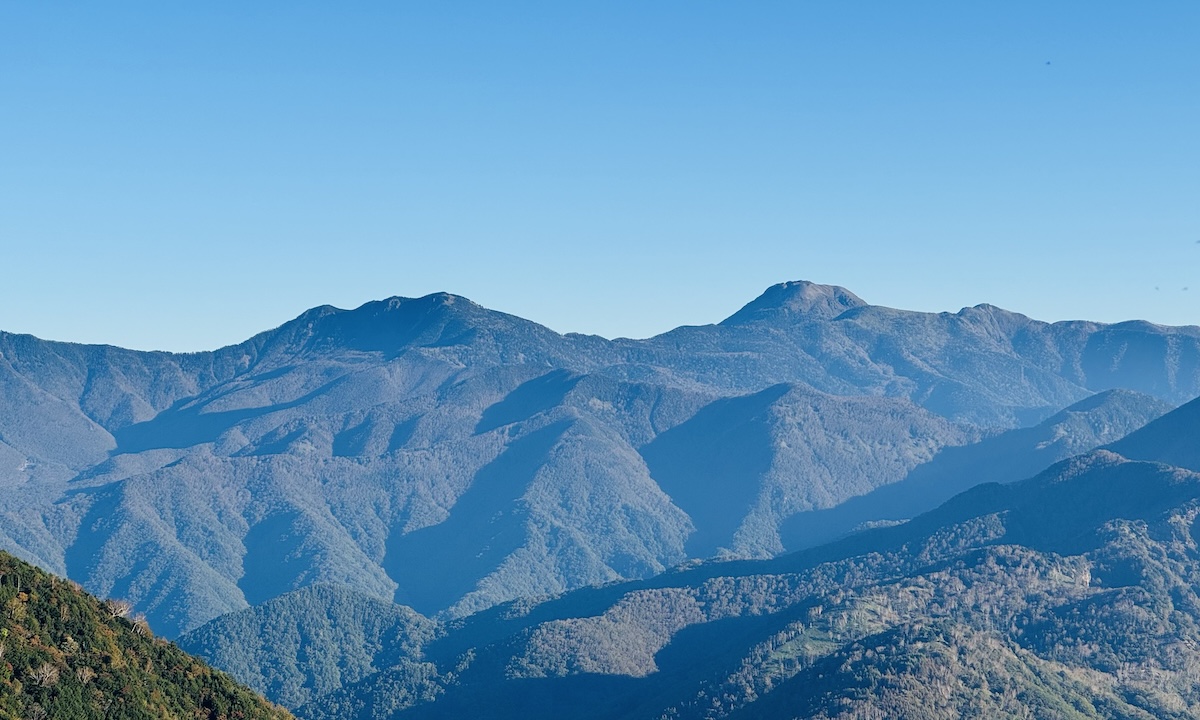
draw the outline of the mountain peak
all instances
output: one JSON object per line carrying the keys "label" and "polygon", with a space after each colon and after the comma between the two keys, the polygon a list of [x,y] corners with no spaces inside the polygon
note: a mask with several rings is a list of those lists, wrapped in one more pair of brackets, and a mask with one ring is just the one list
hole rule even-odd
{"label": "mountain peak", "polygon": [[393,310],[405,307],[439,307],[460,306],[468,308],[479,308],[478,304],[465,297],[446,292],[436,292],[417,298],[412,298],[400,296],[394,296],[381,301],[369,302],[357,309],[382,306],[387,310]]}
{"label": "mountain peak", "polygon": [[813,319],[831,319],[850,309],[867,305],[867,303],[848,290],[839,286],[818,284],[806,281],[791,281],[770,286],[762,295],[722,322],[721,325],[739,325],[764,320],[801,317]]}
{"label": "mountain peak", "polygon": [[269,355],[292,358],[302,354],[346,351],[398,353],[413,347],[471,347],[494,359],[498,357],[547,359],[552,354],[558,362],[565,362],[575,349],[561,351],[556,349],[561,336],[545,327],[519,317],[484,307],[465,297],[443,291],[418,297],[394,296],[365,303],[353,309],[341,309],[327,305],[311,309],[278,328],[256,336],[253,340],[259,347],[257,355],[260,359]]}
{"label": "mountain peak", "polygon": [[353,309],[343,309],[328,305],[314,307],[276,329],[262,334],[263,341],[287,352],[335,347],[341,347],[364,351],[379,350],[394,351],[407,345],[437,343],[447,340],[447,334],[461,338],[466,337],[475,328],[502,314],[486,310],[467,298],[443,292],[415,298],[396,296],[368,302]]}

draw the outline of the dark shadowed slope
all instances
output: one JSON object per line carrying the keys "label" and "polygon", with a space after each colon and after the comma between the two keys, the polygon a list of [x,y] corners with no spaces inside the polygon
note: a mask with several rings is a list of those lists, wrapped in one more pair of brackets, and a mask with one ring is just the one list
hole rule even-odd
{"label": "dark shadowed slope", "polygon": [[1192,401],[1174,412],[1109,445],[1109,449],[1132,459],[1154,460],[1186,468],[1200,472],[1200,401]]}
{"label": "dark shadowed slope", "polygon": [[1056,462],[1124,437],[1169,411],[1170,405],[1153,397],[1130,391],[1112,389],[1088,398],[1032,427],[1011,430],[973,444],[943,448],[932,460],[915,468],[901,481],[882,486],[867,494],[852,498],[831,508],[796,514],[785,520],[781,533],[785,546],[794,551],[828,542],[857,529],[906,520],[934,508],[955,495],[977,485],[992,482],[1010,482],[1031,477]]}
{"label": "dark shadowed slope", "polygon": [[687,539],[687,555],[700,558],[722,555],[765,558],[783,550],[778,527],[797,513],[838,506],[849,499],[898,480],[948,446],[974,440],[974,434],[902,399],[841,397],[818,392],[804,386],[780,384],[754,394],[719,400],[701,409],[693,418],[663,433],[641,449],[652,477],[693,522],[697,530]]}

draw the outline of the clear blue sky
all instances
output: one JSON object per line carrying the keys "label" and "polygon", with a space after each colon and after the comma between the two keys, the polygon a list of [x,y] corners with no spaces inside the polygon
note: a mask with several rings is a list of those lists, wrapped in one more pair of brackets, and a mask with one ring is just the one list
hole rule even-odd
{"label": "clear blue sky", "polygon": [[719,321],[774,282],[799,278],[846,286],[872,303],[922,310],[952,310],[986,301],[1044,319],[1147,319],[1166,324],[1200,324],[1200,2],[436,2],[155,2],[47,3],[0,1],[0,329],[49,338],[151,349],[199,350],[236,342],[322,303],[350,307],[381,297],[449,291],[561,330],[643,337],[680,325]]}

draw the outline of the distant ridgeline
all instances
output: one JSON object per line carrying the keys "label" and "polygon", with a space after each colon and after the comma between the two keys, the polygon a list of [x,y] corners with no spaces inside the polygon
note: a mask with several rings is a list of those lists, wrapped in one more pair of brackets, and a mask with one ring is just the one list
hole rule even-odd
{"label": "distant ridgeline", "polygon": [[57,579],[0,551],[0,719],[57,720],[107,718],[290,718],[290,714],[265,702],[248,689],[163,640],[153,638],[143,618],[129,619],[129,604],[115,601],[103,604],[83,592],[74,583]]}
{"label": "distant ridgeline", "polygon": [[[489,616],[500,603],[528,603],[589,585],[656,578],[670,568],[704,559],[765,560],[841,538],[856,530],[901,523],[982,482],[1012,482],[1035,475],[1055,463],[1118,440],[1200,393],[1200,327],[1172,328],[1143,323],[1040,322],[987,305],[936,315],[872,306],[842,288],[795,281],[775,286],[720,324],[678,329],[644,341],[563,334],[448,294],[372,302],[350,312],[323,306],[238,345],[207,353],[174,354],[49,342],[0,332],[0,548],[74,580],[98,596],[127,599],[159,635],[184,638],[259,689],[295,708],[364,682],[414,701],[444,692],[447,667],[421,659],[432,637]],[[212,621],[264,644],[254,648],[223,640]],[[272,659],[275,647],[293,648],[300,660]],[[306,632],[273,623],[282,614]]]}

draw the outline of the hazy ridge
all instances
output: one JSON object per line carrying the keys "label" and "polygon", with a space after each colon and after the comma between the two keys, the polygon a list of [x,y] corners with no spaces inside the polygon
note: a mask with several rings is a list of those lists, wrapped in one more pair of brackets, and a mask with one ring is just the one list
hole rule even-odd
{"label": "hazy ridge", "polygon": [[[348,312],[323,306],[236,346],[199,354],[143,353],[0,334],[0,429],[2,546],[105,595],[129,597],[167,636],[300,587],[332,582],[378,598],[404,600],[423,612],[461,614],[514,598],[556,593],[585,584],[652,575],[696,555],[768,556],[784,549],[779,530],[796,513],[827,508],[904,477],[948,446],[965,444],[995,430],[1034,422],[1097,391],[1123,386],[1177,404],[1200,391],[1200,330],[1146,324],[1042,323],[986,305],[937,315],[872,307],[843,289],[800,282],[775,286],[720,325],[685,327],[642,342],[562,334],[449,294],[379,301]],[[695,452],[727,443],[738,452],[698,469]],[[440,547],[436,565],[417,561],[439,533],[455,540]]]}

